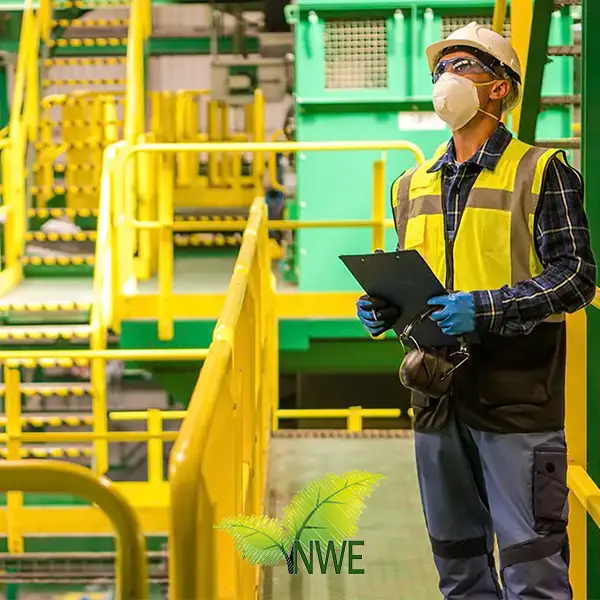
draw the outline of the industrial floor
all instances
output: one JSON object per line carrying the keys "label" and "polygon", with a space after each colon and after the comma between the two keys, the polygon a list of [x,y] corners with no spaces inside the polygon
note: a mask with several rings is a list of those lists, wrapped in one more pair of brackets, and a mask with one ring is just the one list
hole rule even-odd
{"label": "industrial floor", "polygon": [[[195,255],[187,257],[177,257],[174,264],[173,289],[174,294],[213,293],[226,293],[232,275],[236,257],[232,256],[207,257]],[[16,303],[39,302],[42,297],[47,302],[66,300],[77,302],[92,302],[92,277],[30,277],[23,280],[18,286],[1,297],[2,303]],[[138,282],[138,294],[158,294],[158,278],[154,277],[148,280]],[[297,287],[281,279],[278,269],[275,269],[278,290],[288,292],[297,291]]]}
{"label": "industrial floor", "polygon": [[262,600],[436,600],[441,597],[436,585],[436,574],[430,552],[429,542],[420,505],[413,451],[413,441],[411,436],[390,438],[310,437],[303,431],[300,436],[277,438],[272,439],[269,470],[270,492],[269,516],[281,518],[284,508],[305,483],[331,472],[338,474],[353,470],[366,470],[386,477],[365,503],[366,507],[360,518],[355,539],[365,541],[360,549],[363,559],[356,565],[365,570],[364,574],[347,574],[347,562],[339,575],[333,569],[323,576],[317,567],[312,575],[300,567],[298,575],[289,575],[285,563],[266,569]]}

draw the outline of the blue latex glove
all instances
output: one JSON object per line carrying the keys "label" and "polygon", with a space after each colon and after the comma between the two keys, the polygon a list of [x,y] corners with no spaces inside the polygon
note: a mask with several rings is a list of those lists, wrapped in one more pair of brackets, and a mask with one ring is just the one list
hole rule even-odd
{"label": "blue latex glove", "polygon": [[427,303],[432,306],[440,306],[442,310],[438,310],[432,313],[431,319],[434,320],[445,334],[456,336],[474,331],[475,327],[475,305],[473,295],[465,292],[456,292],[448,295],[431,298]]}
{"label": "blue latex glove", "polygon": [[374,298],[364,295],[357,300],[357,315],[362,324],[365,328],[373,337],[377,337],[394,326],[400,315],[400,310],[396,307],[379,298]]}

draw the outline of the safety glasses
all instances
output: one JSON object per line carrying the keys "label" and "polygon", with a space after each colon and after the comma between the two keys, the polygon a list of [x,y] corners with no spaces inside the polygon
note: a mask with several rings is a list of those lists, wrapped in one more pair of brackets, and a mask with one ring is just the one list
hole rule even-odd
{"label": "safety glasses", "polygon": [[453,58],[440,60],[435,67],[432,77],[433,83],[436,83],[443,73],[449,71],[461,76],[472,74],[488,74],[497,77],[496,73],[476,58],[472,57],[455,57]]}

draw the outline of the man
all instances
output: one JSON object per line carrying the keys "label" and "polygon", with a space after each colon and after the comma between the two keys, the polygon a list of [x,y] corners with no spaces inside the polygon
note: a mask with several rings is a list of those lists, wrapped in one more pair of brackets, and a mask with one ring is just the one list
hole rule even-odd
{"label": "man", "polygon": [[[568,575],[566,452],[564,433],[565,331],[564,315],[581,309],[594,298],[596,270],[583,203],[583,183],[580,174],[568,165],[563,152],[532,147],[515,139],[499,120],[519,102],[521,70],[518,57],[508,41],[488,28],[472,23],[426,49],[434,83],[433,102],[436,112],[452,129],[452,140],[430,160],[398,177],[392,188],[392,203],[400,249],[417,249],[451,294],[429,300],[437,310],[430,316],[446,334],[457,336],[475,331],[481,343],[471,344],[469,360],[454,372],[450,392],[439,400],[412,393],[417,469],[423,507],[442,594],[450,599],[566,600],[573,598]],[[371,335],[378,336],[396,323],[400,309],[363,295],[358,302],[358,316]],[[493,558],[495,533],[499,546],[502,593]]]}

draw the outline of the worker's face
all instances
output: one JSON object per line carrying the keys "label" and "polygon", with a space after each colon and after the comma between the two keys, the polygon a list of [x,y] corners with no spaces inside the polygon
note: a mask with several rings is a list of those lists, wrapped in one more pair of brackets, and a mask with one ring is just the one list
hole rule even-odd
{"label": "worker's face", "polygon": [[498,111],[502,101],[510,91],[510,85],[507,80],[498,78],[491,70],[472,55],[462,50],[444,55],[436,67],[434,74],[434,79],[444,72],[451,72],[470,80],[475,84],[479,99],[480,107],[489,112]]}

